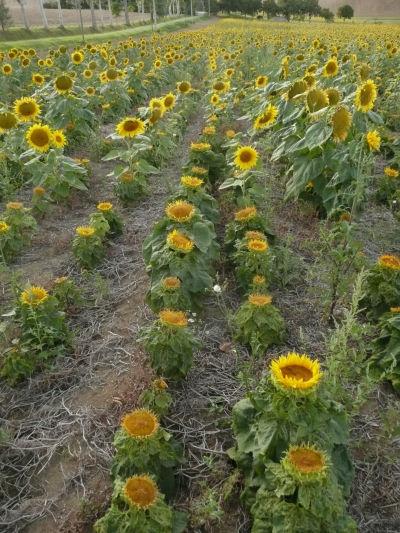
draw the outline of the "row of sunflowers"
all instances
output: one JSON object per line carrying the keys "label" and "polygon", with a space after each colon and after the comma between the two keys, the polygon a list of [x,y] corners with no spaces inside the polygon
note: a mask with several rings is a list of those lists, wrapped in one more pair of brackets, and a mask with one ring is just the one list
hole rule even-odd
{"label": "row of sunflowers", "polygon": [[[169,197],[164,213],[143,244],[143,257],[151,280],[146,302],[159,317],[139,337],[158,377],[141,398],[141,407],[125,415],[115,435],[112,473],[114,490],[110,509],[96,524],[97,531],[183,531],[187,519],[168,504],[175,493],[175,471],[183,460],[181,447],[161,423],[172,402],[166,379],[175,382],[187,376],[200,343],[192,325],[203,309],[204,299],[223,290],[214,280],[222,261],[232,272],[243,301],[232,317],[235,340],[260,359],[270,347],[284,344],[287,332],[283,315],[273,303],[271,290],[288,282],[283,266],[290,250],[278,239],[266,214],[269,185],[268,167],[278,167],[288,200],[311,205],[319,217],[330,219],[340,242],[350,237],[357,219],[373,193],[396,213],[399,174],[398,121],[392,112],[399,81],[398,29],[353,26],[334,28],[311,25],[296,31],[256,22],[222,21],[216,29],[98,45],[70,51],[62,47],[42,58],[33,50],[11,50],[2,56],[0,131],[2,175],[0,193],[6,200],[33,185],[31,208],[10,200],[0,218],[0,248],[3,264],[9,264],[27,247],[40,219],[54,202],[66,202],[74,189],[84,191],[89,187],[90,163],[72,157],[81,143],[93,144],[104,162],[117,162],[109,176],[117,201],[129,206],[148,191],[148,175],[163,181],[162,164],[171,157],[193,112],[205,116],[206,122],[199,139],[192,143],[178,186],[165,179]],[[345,510],[354,471],[348,453],[348,417],[318,359],[291,351],[272,360],[257,387],[233,408],[234,447],[228,452],[244,476],[242,497],[253,518],[252,531],[356,531],[356,526]],[[20,347],[7,350],[1,373],[13,383],[51,365],[56,356],[72,350],[72,336],[67,324],[66,302],[78,289],[69,278],[59,278],[50,292],[43,287],[28,287],[18,291],[13,319],[20,331]],[[379,333],[373,345],[374,356],[364,363],[370,372],[399,388],[400,257],[387,253],[371,268],[366,258],[362,265],[368,269],[363,300],[367,321],[375,324]],[[78,227],[71,247],[80,267],[94,270],[106,256],[109,241],[123,232],[123,219],[108,197],[89,217],[88,223]],[[374,176],[378,156],[387,161],[376,186]],[[224,243],[218,243],[217,234],[226,222]],[[103,138],[109,122],[117,122],[113,133]],[[224,216],[227,204],[234,216]]]}

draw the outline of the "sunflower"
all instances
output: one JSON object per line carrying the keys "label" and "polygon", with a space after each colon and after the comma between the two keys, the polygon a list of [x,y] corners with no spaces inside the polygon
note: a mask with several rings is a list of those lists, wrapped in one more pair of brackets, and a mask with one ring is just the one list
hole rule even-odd
{"label": "sunflower", "polygon": [[157,109],[161,111],[162,114],[164,114],[165,110],[163,100],[159,98],[152,98],[149,103],[149,109],[153,111],[153,110]]}
{"label": "sunflower", "polygon": [[174,230],[167,234],[167,245],[172,249],[179,252],[184,253],[188,253],[192,251],[194,246],[194,242],[189,238],[182,233],[177,230]]}
{"label": "sunflower", "polygon": [[336,57],[333,57],[327,61],[323,68],[323,76],[328,77],[333,77],[337,75],[339,71],[339,66]]}
{"label": "sunflower", "polygon": [[15,114],[11,112],[1,112],[0,115],[0,133],[3,133],[12,129],[16,126],[18,122],[17,118]]}
{"label": "sunflower", "polygon": [[73,63],[77,65],[82,63],[84,59],[84,55],[82,51],[74,51],[71,55],[71,60]]}
{"label": "sunflower", "polygon": [[213,105],[218,105],[220,102],[220,96],[217,94],[215,93],[211,95],[210,99],[210,103]]}
{"label": "sunflower", "polygon": [[38,306],[45,302],[49,296],[48,292],[42,287],[36,286],[32,286],[22,292],[20,296],[20,302],[25,305],[33,307]]}
{"label": "sunflower", "polygon": [[231,138],[235,137],[236,133],[233,129],[229,129],[225,131],[225,135],[227,139],[233,139]]}
{"label": "sunflower", "polygon": [[163,104],[166,110],[170,110],[174,108],[176,101],[176,97],[173,93],[169,92],[163,99]]}
{"label": "sunflower", "polygon": [[190,221],[195,213],[195,209],[193,205],[183,200],[178,200],[174,202],[167,205],[165,212],[168,218],[176,222],[182,223]]}
{"label": "sunflower", "polygon": [[194,174],[201,176],[205,176],[208,172],[208,171],[206,168],[197,166],[193,166],[191,169],[191,172]]}
{"label": "sunflower", "polygon": [[270,295],[260,294],[250,294],[248,297],[248,302],[252,305],[258,307],[263,307],[272,303],[272,298]]}
{"label": "sunflower", "polygon": [[128,435],[136,439],[146,439],[154,435],[157,431],[159,427],[159,423],[157,418],[154,413],[145,409],[138,409],[126,414],[122,419],[121,426]]}
{"label": "sunflower", "polygon": [[127,117],[118,124],[116,128],[117,133],[122,137],[129,137],[131,138],[144,133],[145,129],[145,124],[141,119],[133,117]]}
{"label": "sunflower", "polygon": [[108,202],[101,202],[97,204],[97,209],[103,212],[107,212],[112,210],[113,208],[113,207],[112,203]]}
{"label": "sunflower", "polygon": [[334,106],[338,104],[340,101],[341,96],[339,91],[335,88],[329,88],[325,90],[326,95],[327,94],[330,106]]}
{"label": "sunflower", "polygon": [[144,510],[148,509],[154,505],[158,498],[158,489],[156,484],[148,475],[136,475],[127,479],[124,486],[124,496],[128,504],[135,507],[140,510]]}
{"label": "sunflower", "polygon": [[177,83],[177,89],[180,93],[184,94],[189,93],[192,89],[190,82],[184,81]]}
{"label": "sunflower", "polygon": [[226,92],[230,87],[230,82],[218,81],[217,81],[213,84],[212,88],[215,92],[219,93]]}
{"label": "sunflower", "polygon": [[320,481],[326,477],[329,466],[329,462],[328,457],[325,452],[307,444],[300,445],[290,446],[281,462],[282,465],[285,471],[298,482],[303,483]]}
{"label": "sunflower", "polygon": [[76,228],[76,234],[81,237],[88,238],[92,237],[95,233],[95,229],[91,226],[80,226]]}
{"label": "sunflower", "polygon": [[[391,178],[395,178],[399,177],[399,171],[396,169],[389,167],[385,167],[384,172],[386,176]],[[1,126],[1,121],[0,123],[0,128]]]}
{"label": "sunflower", "polygon": [[365,139],[370,150],[371,151],[379,151],[381,143],[381,138],[378,132],[379,131],[374,130],[367,132]]}
{"label": "sunflower", "polygon": [[291,352],[284,356],[279,357],[279,359],[273,360],[270,367],[272,382],[279,388],[289,391],[309,392],[317,386],[322,376],[319,362],[310,358],[308,355]]}
{"label": "sunflower", "polygon": [[37,186],[33,188],[33,195],[38,196],[40,197],[45,195],[46,191],[45,188],[44,188],[40,186]]}
{"label": "sunflower", "polygon": [[261,115],[257,117],[254,123],[254,129],[263,129],[268,127],[272,125],[276,122],[276,118],[278,114],[278,108],[270,104],[269,104],[265,111]]}
{"label": "sunflower", "polygon": [[12,74],[13,70],[12,66],[9,64],[4,64],[2,67],[2,71],[4,75],[8,76]]}
{"label": "sunflower", "polygon": [[400,257],[395,255],[391,255],[387,254],[388,255],[383,255],[378,258],[378,264],[381,268],[385,268],[395,270],[400,270]]}
{"label": "sunflower", "polygon": [[67,140],[65,135],[62,130],[54,130],[52,136],[52,145],[56,148],[63,148],[67,145]]}
{"label": "sunflower", "polygon": [[249,146],[240,146],[236,151],[234,161],[235,166],[242,170],[249,170],[255,167],[257,163],[258,159],[258,155],[257,151],[253,148]]}
{"label": "sunflower", "polygon": [[159,317],[162,324],[166,326],[179,328],[183,328],[187,326],[188,322],[186,315],[183,311],[176,311],[168,309],[160,310]]}
{"label": "sunflower", "polygon": [[263,239],[250,239],[247,243],[247,249],[252,252],[259,253],[263,253],[267,251],[269,247],[268,243]]}
{"label": "sunflower", "polygon": [[333,137],[334,141],[338,142],[346,140],[350,130],[352,122],[352,116],[350,112],[344,107],[339,107],[335,112],[332,117]]}
{"label": "sunflower", "polygon": [[390,310],[391,313],[400,313],[400,307],[398,306],[396,307],[391,307]]}
{"label": "sunflower", "polygon": [[19,211],[20,210],[24,207],[22,202],[8,202],[6,205],[6,209],[9,210]]}
{"label": "sunflower", "polygon": [[262,88],[266,86],[268,82],[268,77],[263,75],[261,75],[257,77],[255,81],[255,87],[258,88]]}
{"label": "sunflower", "polygon": [[298,80],[293,83],[289,89],[287,96],[288,100],[291,100],[300,95],[304,94],[308,89],[308,85],[306,81],[304,80]]}
{"label": "sunflower", "polygon": [[188,176],[186,175],[181,177],[181,184],[185,187],[192,189],[197,189],[203,185],[204,181],[202,179],[192,176]]}
{"label": "sunflower", "polygon": [[211,145],[208,143],[204,143],[202,142],[194,143],[192,141],[191,145],[191,149],[192,151],[203,152],[211,150]]}
{"label": "sunflower", "polygon": [[96,91],[95,87],[90,86],[88,87],[87,87],[85,91],[86,95],[90,96],[94,96],[96,92]]}
{"label": "sunflower", "polygon": [[168,385],[165,380],[161,378],[156,378],[158,379],[153,380],[152,384],[155,389],[160,390],[164,390],[168,389]]}
{"label": "sunflower", "polygon": [[33,73],[31,78],[33,83],[39,86],[43,85],[43,84],[45,80],[44,76],[39,73]]}
{"label": "sunflower", "polygon": [[241,222],[245,222],[249,220],[254,219],[257,215],[257,208],[254,206],[249,206],[235,212],[234,217],[236,221]]}
{"label": "sunflower", "polygon": [[246,231],[245,236],[245,237],[247,240],[256,239],[267,241],[267,239],[265,235],[261,232],[259,231],[249,230],[251,231]]}
{"label": "sunflower", "polygon": [[205,126],[203,129],[202,133],[205,135],[214,135],[216,132],[216,130],[214,126]]}
{"label": "sunflower", "polygon": [[22,122],[27,122],[31,121],[40,115],[41,109],[39,105],[35,99],[30,97],[22,97],[24,98],[17,99],[14,103],[14,111],[18,118]]}
{"label": "sunflower", "polygon": [[85,69],[83,72],[83,74],[84,78],[89,79],[93,77],[93,71],[89,69]]}
{"label": "sunflower", "polygon": [[39,123],[31,126],[26,133],[25,137],[30,147],[35,151],[43,153],[49,150],[53,140],[53,135],[51,130],[48,125],[44,125]]}
{"label": "sunflower", "polygon": [[259,275],[255,275],[252,280],[252,283],[257,286],[261,286],[266,284],[266,280],[265,276]]}
{"label": "sunflower", "polygon": [[373,80],[368,80],[357,88],[355,99],[355,104],[358,111],[367,112],[373,109],[377,95],[377,87]]}
{"label": "sunflower", "polygon": [[10,226],[5,222],[6,221],[0,220],[0,235],[3,234],[8,233],[9,229],[10,231]]}
{"label": "sunflower", "polygon": [[307,97],[307,107],[310,113],[314,113],[319,111],[325,108],[329,105],[329,98],[325,91],[318,89],[313,89],[308,92]]}
{"label": "sunflower", "polygon": [[69,75],[65,74],[57,77],[54,82],[54,87],[56,91],[60,94],[67,94],[73,87],[74,81]]}
{"label": "sunflower", "polygon": [[162,282],[164,289],[168,290],[169,291],[173,291],[179,289],[181,285],[181,280],[177,277],[165,277]]}

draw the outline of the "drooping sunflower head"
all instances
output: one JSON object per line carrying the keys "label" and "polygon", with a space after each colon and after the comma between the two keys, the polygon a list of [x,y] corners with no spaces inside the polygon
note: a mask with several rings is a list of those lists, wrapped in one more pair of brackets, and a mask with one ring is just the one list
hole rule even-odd
{"label": "drooping sunflower head", "polygon": [[379,267],[387,269],[396,270],[400,270],[400,257],[395,255],[387,254],[383,255],[378,258],[378,263]]}
{"label": "drooping sunflower head", "polygon": [[299,483],[311,483],[323,480],[326,476],[330,466],[327,454],[323,451],[315,447],[308,444],[304,444],[297,446],[290,446],[281,462],[282,465],[285,471]]}
{"label": "drooping sunflower head", "polygon": [[355,104],[358,111],[367,112],[373,109],[377,95],[377,87],[373,80],[368,80],[357,88],[355,99]]}
{"label": "drooping sunflower head", "polygon": [[268,127],[272,125],[276,122],[276,118],[278,114],[278,109],[270,103],[265,111],[261,115],[257,117],[254,123],[254,129],[263,129]]}
{"label": "drooping sunflower head", "polygon": [[387,177],[391,178],[395,178],[399,177],[400,173],[399,170],[396,169],[391,167],[385,167],[384,172]]}
{"label": "drooping sunflower head", "polygon": [[185,187],[191,189],[197,189],[203,185],[204,181],[198,177],[185,175],[181,177],[181,184]]}
{"label": "drooping sunflower head", "polygon": [[99,211],[106,212],[111,211],[113,208],[113,204],[109,202],[101,202],[97,204],[97,208]]}
{"label": "drooping sunflower head", "polygon": [[65,74],[57,77],[54,82],[54,87],[56,91],[60,94],[65,94],[69,93],[72,89],[74,84],[74,81],[69,75]]}
{"label": "drooping sunflower head", "polygon": [[162,284],[164,289],[168,291],[173,291],[178,290],[181,286],[181,282],[179,278],[177,277],[167,277],[163,279]]}
{"label": "drooping sunflower head", "polygon": [[187,81],[177,82],[177,89],[180,93],[184,94],[189,93],[192,89],[191,83]]}
{"label": "drooping sunflower head", "polygon": [[76,233],[79,237],[88,238],[92,237],[95,233],[95,229],[91,226],[80,226],[76,228]]}
{"label": "drooping sunflower head", "polygon": [[149,106],[150,110],[154,111],[156,109],[160,110],[162,114],[165,112],[164,103],[163,104],[163,99],[159,98],[152,98],[149,103]]}
{"label": "drooping sunflower head", "polygon": [[160,311],[159,316],[160,322],[164,325],[169,327],[182,328],[186,327],[188,323],[187,315],[182,311],[177,311],[169,309],[164,309]]}
{"label": "drooping sunflower head", "polygon": [[177,230],[174,230],[167,234],[167,245],[173,250],[183,253],[188,253],[192,251],[194,246],[194,242],[184,234]]}
{"label": "drooping sunflower head", "polygon": [[258,153],[253,147],[249,146],[240,146],[236,151],[234,161],[235,166],[241,170],[249,170],[253,168],[257,165],[258,157]]}
{"label": "drooping sunflower head", "polygon": [[333,77],[337,75],[339,71],[339,67],[338,62],[336,57],[331,57],[324,66],[323,69],[323,75],[326,77]]}
{"label": "drooping sunflower head", "polygon": [[127,117],[118,124],[116,128],[117,133],[122,137],[129,137],[131,138],[144,133],[145,129],[145,123],[141,119],[133,117]]}
{"label": "drooping sunflower head", "polygon": [[176,222],[182,223],[187,222],[191,220],[195,213],[195,207],[191,204],[183,200],[178,200],[174,202],[167,205],[165,212],[168,218]]}
{"label": "drooping sunflower head", "polygon": [[135,507],[140,510],[145,510],[150,508],[156,503],[159,493],[156,483],[147,475],[135,475],[126,480],[124,488],[124,495],[128,504]]}
{"label": "drooping sunflower head", "polygon": [[272,302],[272,296],[264,294],[259,294],[253,293],[248,296],[248,302],[252,305],[256,307],[263,307],[271,304]]}
{"label": "drooping sunflower head", "polygon": [[66,136],[62,130],[56,130],[52,132],[52,145],[57,148],[62,148],[66,146],[67,142]]}
{"label": "drooping sunflower head", "polygon": [[229,129],[225,131],[225,135],[227,139],[232,139],[236,134],[235,130],[231,129]]}
{"label": "drooping sunflower head", "polygon": [[249,239],[247,243],[247,248],[250,252],[259,253],[264,253],[268,250],[269,246],[267,242],[263,239]]}
{"label": "drooping sunflower head", "polygon": [[22,122],[29,122],[33,120],[39,116],[41,112],[41,108],[35,99],[30,97],[22,97],[24,98],[17,99],[14,104],[14,111],[18,118]]}
{"label": "drooping sunflower head", "polygon": [[352,116],[350,112],[344,107],[339,107],[332,116],[333,138],[336,142],[340,142],[346,140],[350,130],[352,122]]}
{"label": "drooping sunflower head", "polygon": [[33,286],[26,289],[21,293],[20,297],[20,301],[23,305],[27,305],[33,307],[39,306],[47,300],[49,296],[48,292],[43,287],[37,286]]}
{"label": "drooping sunflower head", "polygon": [[377,130],[373,130],[366,133],[366,142],[371,152],[372,151],[379,151],[381,143],[381,138]]}
{"label": "drooping sunflower head", "polygon": [[330,106],[334,106],[338,104],[340,101],[341,95],[339,91],[335,88],[329,88],[325,90],[326,95],[327,94]]}
{"label": "drooping sunflower head", "polygon": [[289,89],[287,96],[288,100],[291,100],[298,96],[299,96],[305,93],[308,89],[308,85],[306,81],[304,80],[297,80],[299,81],[295,81]]}
{"label": "drooping sunflower head", "polygon": [[131,183],[134,181],[135,177],[135,176],[133,173],[129,172],[124,172],[123,174],[119,176],[119,181],[121,181],[123,183]]}
{"label": "drooping sunflower head", "polygon": [[329,100],[328,96],[325,91],[318,89],[313,89],[308,92],[307,97],[307,107],[310,113],[314,113],[319,111],[329,106]]}
{"label": "drooping sunflower head", "polygon": [[48,125],[39,124],[35,124],[30,127],[26,133],[26,139],[30,147],[34,150],[38,152],[43,153],[49,150],[53,140],[53,133]]}
{"label": "drooping sunflower head", "polygon": [[318,360],[311,359],[308,355],[291,352],[272,361],[270,368],[271,372],[271,377],[273,382],[277,388],[287,391],[291,391],[299,393],[308,393],[315,389],[321,379],[322,374]]}
{"label": "drooping sunflower head", "polygon": [[361,81],[365,82],[366,81],[369,79],[370,73],[371,71],[370,66],[364,63],[359,66],[359,74]]}
{"label": "drooping sunflower head", "polygon": [[159,423],[157,417],[151,411],[144,409],[138,409],[126,414],[122,419],[121,426],[128,435],[136,439],[146,439],[154,435],[157,431],[159,427]]}
{"label": "drooping sunflower head", "polygon": [[18,122],[17,118],[15,114],[11,112],[1,112],[0,115],[0,133],[3,133],[12,129],[16,126]]}
{"label": "drooping sunflower head", "polygon": [[168,389],[168,385],[165,380],[161,378],[158,378],[154,380],[152,384],[155,389],[160,391]]}
{"label": "drooping sunflower head", "polygon": [[174,109],[172,108],[175,106],[176,100],[176,96],[171,92],[170,91],[163,99],[163,104],[166,110]]}
{"label": "drooping sunflower head", "polygon": [[215,126],[205,126],[202,131],[203,134],[206,135],[214,135],[216,133],[216,129]]}
{"label": "drooping sunflower head", "polygon": [[240,222],[245,222],[249,220],[254,219],[257,215],[258,212],[256,207],[254,206],[249,206],[235,212],[234,217],[235,221]]}

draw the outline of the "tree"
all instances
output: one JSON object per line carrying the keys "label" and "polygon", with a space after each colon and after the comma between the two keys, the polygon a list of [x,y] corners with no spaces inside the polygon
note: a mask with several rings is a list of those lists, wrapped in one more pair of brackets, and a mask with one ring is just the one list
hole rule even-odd
{"label": "tree", "polygon": [[254,14],[260,10],[261,10],[261,0],[242,0],[240,4],[240,10],[243,14],[252,16],[256,15]]}
{"label": "tree", "polygon": [[346,19],[350,19],[354,17],[354,10],[352,6],[348,5],[344,5],[344,6],[339,7],[337,14],[338,17],[341,18]]}
{"label": "tree", "polygon": [[301,8],[302,12],[304,15],[308,15],[308,16],[311,21],[311,17],[320,15],[321,8],[319,5],[319,0],[303,0],[302,3]]}
{"label": "tree", "polygon": [[263,4],[262,5],[262,10],[267,14],[267,18],[270,19],[270,18],[275,16],[279,13],[279,9],[277,5],[274,0],[265,0]]}
{"label": "tree", "polygon": [[26,14],[25,8],[26,0],[17,0],[17,2],[20,6],[21,8],[21,12],[24,25],[27,30],[31,30],[30,29],[28,21]]}
{"label": "tree", "polygon": [[63,16],[62,9],[61,0],[57,0],[58,15],[59,19],[59,24],[62,29],[64,27]]}
{"label": "tree", "polygon": [[38,0],[39,8],[43,22],[43,25],[45,29],[49,29],[46,13],[45,13],[42,0]]}
{"label": "tree", "polygon": [[89,0],[89,4],[90,6],[92,26],[93,30],[97,30],[97,24],[95,12],[94,0]]}
{"label": "tree", "polygon": [[12,20],[8,7],[4,4],[5,0],[0,0],[0,24],[1,26],[3,31],[5,31],[7,27],[11,24]]}
{"label": "tree", "polygon": [[334,19],[334,14],[331,10],[327,8],[324,8],[320,10],[320,16],[325,19],[326,22],[332,22]]}

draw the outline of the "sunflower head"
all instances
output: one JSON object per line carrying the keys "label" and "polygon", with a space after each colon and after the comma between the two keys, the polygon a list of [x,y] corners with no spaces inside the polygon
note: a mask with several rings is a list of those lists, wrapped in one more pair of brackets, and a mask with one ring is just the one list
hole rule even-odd
{"label": "sunflower head", "polygon": [[113,208],[113,207],[112,203],[108,202],[101,202],[97,204],[97,209],[102,212],[107,212],[112,210]]}
{"label": "sunflower head", "polygon": [[183,200],[178,200],[174,202],[167,205],[165,212],[168,218],[176,222],[182,223],[190,221],[195,213],[195,207],[191,204]]}
{"label": "sunflower head", "polygon": [[234,161],[235,166],[241,170],[249,170],[255,167],[257,163],[258,159],[258,153],[253,147],[249,146],[240,146],[236,151]]}
{"label": "sunflower head", "polygon": [[254,206],[249,206],[239,210],[234,213],[234,217],[235,221],[240,222],[246,222],[253,219],[257,216],[257,208]]}
{"label": "sunflower head", "polygon": [[152,384],[154,388],[161,391],[161,390],[165,390],[168,389],[168,385],[165,380],[161,378],[158,378],[154,380]]}
{"label": "sunflower head", "polygon": [[67,142],[66,136],[62,130],[54,130],[52,133],[52,143],[54,147],[58,148],[62,148],[66,146]]}
{"label": "sunflower head", "polygon": [[8,210],[19,211],[23,209],[23,207],[24,207],[22,202],[13,201],[6,203],[6,209]]}
{"label": "sunflower head", "polygon": [[76,228],[76,233],[79,237],[88,238],[92,237],[95,233],[95,229],[91,226],[80,226]]}
{"label": "sunflower head", "polygon": [[268,127],[274,124],[276,120],[276,118],[278,114],[278,109],[270,103],[269,105],[265,111],[261,115],[257,117],[254,123],[254,128],[257,129],[263,129]]}
{"label": "sunflower head", "polygon": [[310,358],[307,354],[298,354],[293,352],[286,355],[282,356],[277,359],[273,360],[270,367],[272,380],[276,387],[287,392],[291,391],[302,394],[310,392],[316,388],[322,376],[319,362]]}
{"label": "sunflower head", "polygon": [[344,107],[339,107],[335,112],[332,117],[333,137],[334,141],[339,142],[346,140],[350,130],[352,122],[352,116],[350,112]]}
{"label": "sunflower head", "polygon": [[252,231],[248,231],[245,233],[245,237],[247,240],[256,239],[263,240],[267,241],[266,235],[259,231],[250,230]]}
{"label": "sunflower head", "polygon": [[268,82],[268,77],[263,75],[261,75],[256,78],[255,85],[256,88],[262,88],[266,86]]}
{"label": "sunflower head", "polygon": [[44,125],[39,123],[31,126],[26,133],[26,138],[27,142],[32,149],[38,152],[43,153],[48,151],[53,141],[53,133],[48,125]]}
{"label": "sunflower head", "polygon": [[127,117],[118,124],[116,128],[117,133],[122,137],[134,137],[143,134],[145,130],[145,124],[141,119],[133,117]]}
{"label": "sunflower head", "polygon": [[191,145],[191,150],[194,151],[199,152],[203,152],[211,150],[211,145],[208,143],[198,142],[196,143],[192,142]]}
{"label": "sunflower head", "polygon": [[14,104],[14,111],[18,118],[22,122],[29,122],[33,120],[39,116],[41,111],[40,106],[34,98],[28,97],[22,97],[24,98],[17,99]]}
{"label": "sunflower head", "polygon": [[128,435],[136,439],[146,439],[154,435],[157,431],[159,427],[159,423],[157,418],[154,413],[145,409],[137,409],[125,415],[122,419],[121,426]]}
{"label": "sunflower head", "polygon": [[288,100],[291,100],[300,95],[304,94],[308,89],[308,85],[306,81],[304,80],[298,80],[293,83],[289,90],[287,94]]}
{"label": "sunflower head", "polygon": [[194,246],[194,242],[189,238],[179,231],[178,230],[174,230],[167,234],[167,245],[173,250],[186,254],[192,251]]}
{"label": "sunflower head", "polygon": [[8,233],[10,229],[10,227],[5,221],[1,220],[0,221],[0,235]]}
{"label": "sunflower head", "polygon": [[177,89],[180,93],[184,94],[189,93],[192,89],[190,82],[184,81],[177,83]]}
{"label": "sunflower head", "polygon": [[16,126],[18,122],[17,118],[15,114],[11,112],[1,112],[0,115],[0,133],[3,133],[12,129]]}
{"label": "sunflower head", "polygon": [[124,486],[124,496],[128,504],[135,507],[140,510],[146,510],[153,506],[157,500],[159,493],[156,483],[147,475],[136,475],[127,479]]}
{"label": "sunflower head", "polygon": [[135,177],[133,173],[129,172],[126,172],[119,176],[119,180],[123,183],[131,183],[134,181]]}
{"label": "sunflower head", "polygon": [[25,305],[32,307],[40,306],[42,304],[48,299],[49,295],[47,291],[42,287],[36,286],[32,286],[22,292],[20,296],[20,302]]}
{"label": "sunflower head", "polygon": [[191,189],[197,189],[203,185],[204,181],[201,179],[194,176],[191,176],[185,175],[181,177],[181,184],[185,187]]}
{"label": "sunflower head", "polygon": [[329,469],[329,462],[327,454],[325,452],[307,444],[303,444],[298,446],[290,446],[285,455],[281,463],[285,471],[299,483],[311,483],[320,481],[325,478]]}
{"label": "sunflower head", "polygon": [[331,57],[333,58],[329,59],[323,68],[323,75],[326,77],[333,77],[337,75],[339,71],[339,67],[338,62],[336,57]]}
{"label": "sunflower head", "polygon": [[71,60],[74,64],[78,64],[82,63],[84,59],[84,56],[83,52],[80,51],[76,51],[71,54]]}
{"label": "sunflower head", "polygon": [[269,247],[267,242],[263,239],[250,239],[247,243],[247,248],[250,252],[259,253],[265,253],[268,249]]}
{"label": "sunflower head", "polygon": [[372,131],[367,132],[366,137],[366,142],[371,152],[372,151],[379,151],[381,143],[381,138],[378,132],[379,131],[374,130]]}
{"label": "sunflower head", "polygon": [[176,101],[176,97],[173,93],[169,92],[163,99],[163,104],[165,108],[165,109],[169,110],[173,108],[175,105]]}
{"label": "sunflower head", "polygon": [[180,288],[181,284],[180,278],[176,277],[167,277],[163,279],[162,284],[164,289],[168,291],[174,291]]}
{"label": "sunflower head", "polygon": [[198,166],[193,166],[191,169],[192,174],[193,174],[197,176],[205,176],[208,172],[208,170],[206,168]]}
{"label": "sunflower head", "polygon": [[384,172],[387,177],[392,178],[396,178],[400,176],[399,170],[396,169],[391,167],[385,167]]}
{"label": "sunflower head", "polygon": [[60,94],[66,94],[72,89],[74,84],[74,81],[69,75],[65,74],[57,77],[54,82],[54,87],[56,91]]}
{"label": "sunflower head", "polygon": [[355,103],[357,110],[363,112],[367,112],[373,109],[377,95],[377,87],[373,80],[368,80],[357,88],[355,99]]}
{"label": "sunflower head", "polygon": [[378,263],[379,267],[386,269],[396,270],[400,270],[400,257],[395,255],[385,254],[387,255],[383,255],[378,258]]}
{"label": "sunflower head", "polygon": [[252,284],[259,287],[262,286],[264,286],[266,284],[266,280],[265,276],[261,275],[254,275],[252,279]]}
{"label": "sunflower head", "polygon": [[235,130],[231,129],[229,129],[225,131],[225,135],[227,139],[232,139],[236,134]]}
{"label": "sunflower head", "polygon": [[259,294],[253,293],[248,296],[248,301],[252,306],[259,307],[263,307],[271,304],[272,302],[272,296],[264,294]]}
{"label": "sunflower head", "polygon": [[33,75],[32,73],[32,82],[37,85],[39,86],[43,85],[43,84],[45,80],[44,76],[38,73],[34,73]]}
{"label": "sunflower head", "polygon": [[340,92],[335,88],[329,88],[325,90],[326,95],[327,94],[330,106],[334,106],[338,104],[339,104],[341,96]]}
{"label": "sunflower head", "polygon": [[183,328],[187,326],[188,320],[186,314],[182,311],[177,311],[168,309],[160,310],[159,316],[160,322],[165,326],[176,328]]}

